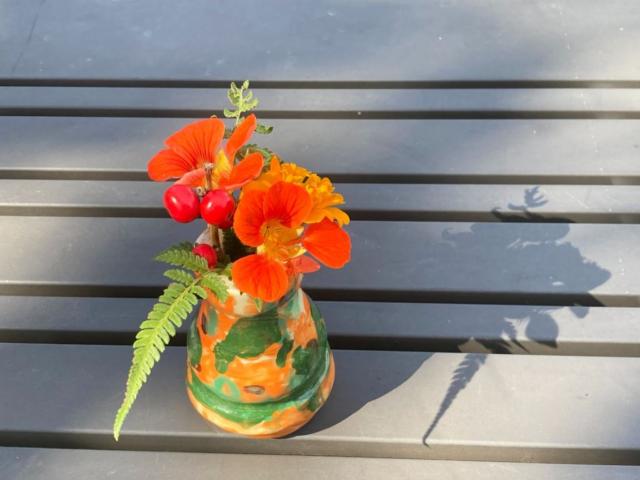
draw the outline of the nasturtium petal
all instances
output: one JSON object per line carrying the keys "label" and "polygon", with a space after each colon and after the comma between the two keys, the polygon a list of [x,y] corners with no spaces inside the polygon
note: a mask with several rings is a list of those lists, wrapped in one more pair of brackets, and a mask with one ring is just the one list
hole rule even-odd
{"label": "nasturtium petal", "polygon": [[309,214],[312,208],[311,198],[305,189],[301,186],[285,182],[278,182],[268,189],[264,201],[264,216],[265,220],[278,220],[284,227],[293,228],[300,226],[305,220]]}
{"label": "nasturtium petal", "polygon": [[224,149],[227,156],[230,160],[233,160],[239,148],[245,145],[255,130],[257,124],[257,120],[255,114],[250,114],[236,127],[231,136],[227,141]]}
{"label": "nasturtium petal", "polygon": [[325,218],[321,222],[310,225],[304,233],[302,241],[304,248],[323,264],[331,268],[341,268],[350,260],[351,250],[351,242],[348,234],[334,222]]}
{"label": "nasturtium petal", "polygon": [[163,181],[175,178],[180,178],[195,167],[186,159],[169,149],[164,149],[157,153],[149,162],[147,167],[149,178],[155,181]]}
{"label": "nasturtium petal", "polygon": [[258,152],[255,152],[248,155],[234,166],[231,170],[228,177],[220,179],[219,186],[228,190],[231,190],[239,188],[256,178],[260,173],[264,164],[263,156]]}
{"label": "nasturtium petal", "polygon": [[244,194],[241,200],[238,204],[234,217],[234,222],[233,226],[235,234],[242,243],[248,246],[257,247],[263,243],[264,239],[261,232],[262,227],[265,222],[264,211],[264,202],[266,193],[262,191],[251,191]]}
{"label": "nasturtium petal", "polygon": [[189,161],[193,168],[200,167],[206,163],[214,163],[216,154],[223,138],[225,129],[224,124],[220,119],[215,118],[211,118],[194,122],[184,127],[169,137],[165,142],[168,147]]}
{"label": "nasturtium petal", "polygon": [[272,302],[279,299],[287,292],[290,283],[290,279],[284,267],[281,263],[258,254],[253,254],[235,261],[232,268],[232,278],[237,288],[241,291],[255,298],[258,298],[266,302]]}

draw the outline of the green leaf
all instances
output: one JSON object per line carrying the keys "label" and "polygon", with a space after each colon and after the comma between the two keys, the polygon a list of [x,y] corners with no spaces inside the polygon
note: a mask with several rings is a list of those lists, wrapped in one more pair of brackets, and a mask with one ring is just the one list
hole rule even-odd
{"label": "green leaf", "polygon": [[164,272],[164,276],[174,281],[182,284],[186,286],[190,284],[194,279],[192,275],[188,272],[184,270],[178,269],[171,269]]}
{"label": "green leaf", "polygon": [[209,271],[207,261],[202,257],[192,252],[193,244],[184,241],[183,243],[170,247],[157,255],[154,260],[156,260],[199,273],[203,273]]}
{"label": "green leaf", "polygon": [[232,263],[228,263],[220,272],[220,274],[230,279],[231,279],[231,272],[233,265]]}
{"label": "green leaf", "polygon": [[248,112],[254,109],[258,106],[259,102],[257,98],[254,98],[253,92],[249,90],[249,81],[245,80],[239,89],[234,82],[231,83],[227,95],[229,101],[236,109],[224,109],[224,115],[228,118],[235,118],[235,125],[238,125],[244,113]]}
{"label": "green leaf", "polygon": [[273,126],[269,126],[262,124],[258,124],[256,127],[255,132],[259,134],[271,134],[274,128]]}
{"label": "green leaf", "polygon": [[142,386],[146,381],[153,367],[169,342],[183,322],[193,310],[198,301],[194,292],[198,293],[198,284],[202,279],[195,278],[187,285],[180,283],[173,283],[168,286],[152,309],[148,314],[147,319],[141,324],[133,345],[133,358],[126,383],[126,387],[123,401],[116,414],[113,427],[114,439],[118,440],[122,426]]}
{"label": "green leaf", "polygon": [[221,302],[225,302],[228,296],[227,284],[224,276],[218,273],[214,272],[208,272],[200,277],[200,283],[202,287],[209,289],[212,293],[216,295]]}
{"label": "green leaf", "polygon": [[264,161],[264,167],[269,167],[272,157],[275,155],[273,151],[265,147],[260,147],[256,144],[248,144],[244,146],[239,150],[239,155],[241,158],[249,154],[254,152],[258,152],[262,154]]}

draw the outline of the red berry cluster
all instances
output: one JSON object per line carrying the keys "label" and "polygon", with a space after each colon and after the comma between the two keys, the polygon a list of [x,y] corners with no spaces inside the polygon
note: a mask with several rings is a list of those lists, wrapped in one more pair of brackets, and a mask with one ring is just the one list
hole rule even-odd
{"label": "red berry cluster", "polygon": [[165,207],[170,216],[175,220],[182,223],[187,223],[192,221],[201,216],[207,223],[223,229],[231,228],[233,220],[233,214],[235,210],[235,202],[232,196],[224,189],[216,189],[208,192],[200,199],[195,190],[185,185],[176,184],[167,189],[164,194],[163,201]]}
{"label": "red berry cluster", "polygon": [[[209,224],[222,229],[229,229],[233,223],[233,216],[236,206],[234,198],[225,189],[216,189],[206,192],[201,199],[193,188],[186,185],[175,184],[165,191],[163,198],[163,203],[171,218],[181,223],[188,223],[201,216]],[[206,244],[200,244],[193,248],[193,253],[201,256],[207,260],[209,268],[213,268],[217,263],[217,254],[214,248]]]}

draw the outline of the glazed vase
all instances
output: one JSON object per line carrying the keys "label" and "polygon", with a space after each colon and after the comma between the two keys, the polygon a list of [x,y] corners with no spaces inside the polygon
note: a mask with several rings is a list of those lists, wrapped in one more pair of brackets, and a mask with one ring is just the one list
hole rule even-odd
{"label": "glazed vase", "polygon": [[212,294],[202,301],[196,318],[189,329],[187,341],[187,393],[194,407],[200,415],[223,430],[256,438],[275,438],[285,436],[297,430],[309,421],[328,398],[334,382],[334,364],[326,333],[325,323],[318,309],[300,287],[298,282],[279,302],[262,304],[231,287],[226,301],[222,303]]}

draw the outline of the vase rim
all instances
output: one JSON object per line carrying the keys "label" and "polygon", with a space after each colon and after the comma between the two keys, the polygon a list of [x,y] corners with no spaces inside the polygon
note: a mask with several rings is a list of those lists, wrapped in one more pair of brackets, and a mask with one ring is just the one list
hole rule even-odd
{"label": "vase rim", "polygon": [[215,301],[215,308],[221,311],[243,316],[253,316],[251,315],[246,315],[247,309],[252,310],[256,310],[256,314],[262,314],[277,308],[290,300],[301,287],[302,277],[302,273],[294,277],[288,290],[281,298],[273,302],[262,302],[246,293],[240,291],[230,279],[226,279],[228,296],[235,298],[231,308],[228,308],[223,302]]}

